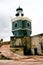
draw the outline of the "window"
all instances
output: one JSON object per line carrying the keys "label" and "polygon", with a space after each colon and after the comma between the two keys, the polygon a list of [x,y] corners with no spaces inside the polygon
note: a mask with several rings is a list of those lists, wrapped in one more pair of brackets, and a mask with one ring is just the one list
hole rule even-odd
{"label": "window", "polygon": [[19,13],[17,13],[16,16],[19,16]]}
{"label": "window", "polygon": [[29,27],[29,23],[27,23],[28,28]]}
{"label": "window", "polygon": [[14,34],[17,35],[17,33]]}
{"label": "window", "polygon": [[15,23],[15,27],[17,27],[17,23]]}
{"label": "window", "polygon": [[25,29],[24,34],[25,35],[27,35],[27,31]]}

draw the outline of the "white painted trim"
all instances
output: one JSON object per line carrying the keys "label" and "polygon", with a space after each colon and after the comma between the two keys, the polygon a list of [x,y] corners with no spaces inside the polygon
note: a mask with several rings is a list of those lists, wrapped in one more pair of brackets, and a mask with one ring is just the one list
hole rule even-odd
{"label": "white painted trim", "polygon": [[22,16],[20,18],[19,16],[15,18],[11,18],[13,19],[10,21],[15,22],[17,20],[27,20],[31,22],[32,20],[26,17]]}
{"label": "white painted trim", "polygon": [[22,29],[24,28],[19,28],[11,31],[23,30],[27,30],[31,31],[31,29],[26,28]]}

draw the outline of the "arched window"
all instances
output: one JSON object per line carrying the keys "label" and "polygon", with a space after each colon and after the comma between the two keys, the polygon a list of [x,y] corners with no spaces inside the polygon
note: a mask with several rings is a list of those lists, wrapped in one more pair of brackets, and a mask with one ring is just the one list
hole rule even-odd
{"label": "arched window", "polygon": [[27,35],[27,31],[25,29],[24,34],[25,35]]}
{"label": "arched window", "polygon": [[29,27],[29,23],[27,23],[28,28]]}
{"label": "arched window", "polygon": [[15,23],[15,27],[17,27],[17,23]]}

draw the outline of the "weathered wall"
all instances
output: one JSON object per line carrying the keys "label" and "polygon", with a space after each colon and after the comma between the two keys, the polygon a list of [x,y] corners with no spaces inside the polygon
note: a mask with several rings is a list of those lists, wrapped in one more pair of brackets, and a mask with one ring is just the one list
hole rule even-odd
{"label": "weathered wall", "polygon": [[41,34],[33,36],[31,38],[31,48],[33,55],[34,53],[34,48],[37,48],[37,51],[40,55],[43,51],[43,35]]}

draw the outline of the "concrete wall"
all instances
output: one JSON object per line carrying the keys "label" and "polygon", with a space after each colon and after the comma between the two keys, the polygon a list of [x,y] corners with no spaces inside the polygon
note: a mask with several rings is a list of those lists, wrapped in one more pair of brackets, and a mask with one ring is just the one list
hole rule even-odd
{"label": "concrete wall", "polygon": [[[37,53],[40,54],[43,52],[43,34],[38,34],[40,35],[35,35],[30,37],[18,38],[17,37],[15,42],[13,37],[13,40],[11,40],[12,45],[15,45],[20,46],[18,45],[22,46],[25,46],[26,45],[28,49],[31,48],[32,55],[33,54],[35,54],[34,49],[35,48],[37,48]],[[23,52],[23,49],[22,50]],[[20,53],[21,53],[21,52],[20,51]]]}
{"label": "concrete wall", "polygon": [[[33,55],[34,53],[34,48],[38,48],[37,49],[38,54],[40,54],[42,53],[43,41],[43,35],[42,37],[39,33],[39,35],[32,36],[31,39],[31,48]],[[41,46],[42,44],[42,48]]]}

